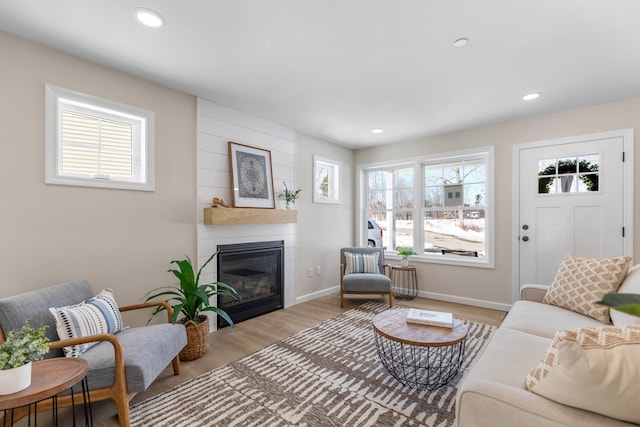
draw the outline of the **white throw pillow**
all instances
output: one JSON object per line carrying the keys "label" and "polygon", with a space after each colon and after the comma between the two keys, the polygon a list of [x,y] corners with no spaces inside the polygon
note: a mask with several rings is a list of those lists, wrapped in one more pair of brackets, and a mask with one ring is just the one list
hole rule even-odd
{"label": "white throw pillow", "polygon": [[[640,264],[631,268],[628,273],[622,284],[617,291],[619,293],[640,294]],[[610,313],[612,323],[616,326],[621,326],[631,324],[640,324],[640,317],[634,316],[611,308]]]}
{"label": "white throw pillow", "polygon": [[[123,329],[122,319],[111,289],[105,289],[94,297],[78,304],[64,307],[52,307],[48,309],[56,320],[56,328],[58,335],[61,340],[105,333],[117,333]],[[98,343],[97,341],[88,343],[64,347],[64,352],[67,357],[78,357],[87,350]]]}
{"label": "white throw pillow", "polygon": [[631,257],[601,258],[580,258],[567,254],[563,259],[553,282],[543,299],[543,303],[559,306],[593,318],[605,324],[611,324],[609,307],[597,304],[607,293],[616,292],[627,272],[631,261]]}
{"label": "white throw pillow", "polygon": [[608,326],[557,332],[543,361],[527,376],[524,388],[535,393],[557,402],[633,423],[640,423],[640,408],[637,403],[640,392],[640,325],[628,325],[621,327]]}
{"label": "white throw pillow", "polygon": [[344,256],[346,261],[345,274],[362,273],[380,273],[379,265],[379,253],[364,254],[360,253],[344,252]]}

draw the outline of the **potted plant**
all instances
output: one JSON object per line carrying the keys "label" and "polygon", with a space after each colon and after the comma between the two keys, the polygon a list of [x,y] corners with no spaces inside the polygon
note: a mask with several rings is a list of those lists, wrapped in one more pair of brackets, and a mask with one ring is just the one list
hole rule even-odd
{"label": "potted plant", "polygon": [[[225,295],[237,300],[237,293],[234,288],[224,283],[218,282],[203,284],[199,283],[202,270],[207,266],[220,251],[215,251],[195,274],[191,260],[187,257],[183,260],[175,260],[170,262],[177,265],[178,269],[167,270],[179,278],[179,286],[160,287],[147,293],[145,302],[161,297],[166,297],[165,301],[173,307],[173,323],[179,322],[184,324],[186,328],[188,341],[187,345],[180,353],[180,360],[193,360],[202,356],[208,350],[209,336],[209,318],[201,313],[205,311],[213,312],[220,316],[233,327],[233,322],[227,313],[221,308],[211,305],[210,299],[219,295]],[[155,315],[165,309],[160,307],[152,314]],[[183,314],[182,318],[178,319],[179,314]]]}
{"label": "potted plant", "polygon": [[49,350],[49,339],[45,336],[47,325],[34,329],[27,321],[20,330],[9,332],[4,343],[0,347],[0,395],[4,395],[14,393],[29,387],[31,383],[31,370],[32,362],[41,359]]}
{"label": "potted plant", "polygon": [[640,317],[640,294],[611,293],[608,293],[598,303],[628,314]]}
{"label": "potted plant", "polygon": [[403,266],[408,266],[409,263],[408,258],[410,256],[416,254],[412,249],[413,248],[403,247],[398,247],[396,250],[397,255],[401,256],[402,257],[401,264]]}
{"label": "potted plant", "polygon": [[286,184],[287,183],[283,181],[284,189],[280,195],[279,197],[285,199],[286,205],[286,209],[290,209],[294,204],[295,206],[295,202],[300,196],[300,192],[303,191],[299,188],[296,190],[289,190]]}

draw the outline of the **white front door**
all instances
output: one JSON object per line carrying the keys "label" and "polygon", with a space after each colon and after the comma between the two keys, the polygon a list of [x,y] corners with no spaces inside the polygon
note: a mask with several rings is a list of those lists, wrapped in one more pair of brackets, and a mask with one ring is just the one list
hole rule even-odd
{"label": "white front door", "polygon": [[564,254],[569,253],[583,257],[607,257],[629,255],[633,245],[626,243],[632,240],[630,224],[625,224],[625,210],[630,205],[625,203],[625,164],[622,159],[625,148],[625,136],[585,136],[519,149],[518,182],[519,193],[517,247],[518,267],[518,288],[525,284],[551,284]]}

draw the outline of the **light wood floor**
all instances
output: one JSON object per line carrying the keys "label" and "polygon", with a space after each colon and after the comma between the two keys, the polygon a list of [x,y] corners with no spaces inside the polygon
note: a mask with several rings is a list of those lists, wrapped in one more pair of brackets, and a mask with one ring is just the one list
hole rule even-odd
{"label": "light wood floor", "polygon": [[[171,369],[166,369],[156,381],[144,392],[138,394],[131,403],[139,402],[169,389],[201,374],[250,354],[271,344],[362,304],[367,299],[359,298],[345,298],[344,308],[339,308],[339,296],[336,294],[320,298],[239,323],[234,329],[226,328],[212,333],[209,350],[201,359],[181,363],[182,374],[174,376]],[[420,298],[408,301],[394,301],[395,306],[422,308],[441,311],[449,311],[460,318],[499,326],[506,312]],[[105,426],[113,427],[118,426],[115,407],[110,401],[92,403],[94,426],[100,427]],[[387,299],[379,301],[387,303]]]}

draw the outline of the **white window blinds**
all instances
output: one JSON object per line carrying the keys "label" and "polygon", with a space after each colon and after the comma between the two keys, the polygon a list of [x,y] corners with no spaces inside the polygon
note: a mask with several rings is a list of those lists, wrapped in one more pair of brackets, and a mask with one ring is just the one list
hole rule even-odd
{"label": "white window blinds", "polygon": [[76,185],[153,191],[153,113],[148,111],[47,85],[46,89],[47,101],[46,182],[53,184]]}
{"label": "white window blinds", "polygon": [[131,180],[134,176],[132,167],[133,161],[133,133],[131,124],[114,122],[69,111],[62,111],[62,173],[72,175],[88,175],[94,178],[125,180]]}

